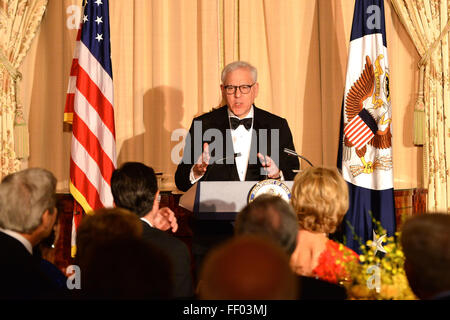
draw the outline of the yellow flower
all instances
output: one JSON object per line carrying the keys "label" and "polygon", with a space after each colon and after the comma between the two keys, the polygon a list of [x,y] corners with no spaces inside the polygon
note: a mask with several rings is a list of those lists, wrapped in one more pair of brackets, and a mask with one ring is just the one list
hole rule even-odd
{"label": "yellow flower", "polygon": [[372,294],[371,292],[366,285],[356,285],[352,287],[351,287],[349,291],[349,296],[356,299],[360,299],[369,298]]}
{"label": "yellow flower", "polygon": [[381,285],[380,296],[385,299],[392,299],[396,298],[399,294],[400,293],[399,290],[396,285]]}
{"label": "yellow flower", "polygon": [[[360,248],[363,253],[359,257],[360,264],[342,263],[348,270],[352,283],[343,283],[348,291],[349,299],[416,299],[409,286],[404,269],[404,255],[399,240],[399,233],[396,233],[396,238],[392,237],[388,237],[384,242],[383,246],[387,252],[381,258],[379,254],[375,255],[375,248],[372,247],[373,241],[369,239],[366,243],[367,247],[361,244]],[[367,282],[371,274],[367,274],[367,268],[374,265],[381,266],[381,290],[378,294],[375,290],[370,290],[367,286]],[[379,232],[379,234],[385,234],[385,232]]]}

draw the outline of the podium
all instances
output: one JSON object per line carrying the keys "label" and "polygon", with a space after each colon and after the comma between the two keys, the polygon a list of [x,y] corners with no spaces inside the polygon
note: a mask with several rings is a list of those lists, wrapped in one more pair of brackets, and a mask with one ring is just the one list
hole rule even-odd
{"label": "podium", "polygon": [[[246,206],[249,194],[252,188],[259,181],[200,181],[192,186],[180,199],[179,206],[193,212],[195,218],[201,220],[217,220],[234,221],[237,213]],[[294,181],[282,181],[291,189]]]}

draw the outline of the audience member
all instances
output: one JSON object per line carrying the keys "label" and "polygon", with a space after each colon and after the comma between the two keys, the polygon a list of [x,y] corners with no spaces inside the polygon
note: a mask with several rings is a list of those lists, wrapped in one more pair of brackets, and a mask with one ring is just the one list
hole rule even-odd
{"label": "audience member", "polygon": [[358,261],[358,256],[355,252],[341,244],[329,239],[328,235],[334,232],[341,223],[348,208],[348,186],[337,170],[316,167],[307,169],[297,174],[292,190],[291,203],[298,217],[300,228],[297,239],[297,247],[291,257],[291,265],[296,273],[305,276],[316,277],[336,284],[341,280],[350,278],[344,265]]}
{"label": "audience member", "polygon": [[235,225],[235,234],[238,235],[262,235],[276,242],[291,256],[296,247],[297,236],[298,232],[298,220],[291,206],[284,200],[280,197],[271,195],[263,194],[243,208],[236,218]]}
{"label": "audience member", "polygon": [[112,208],[110,209],[101,209],[94,211],[93,215],[88,215],[84,217],[77,230],[76,245],[77,248],[75,260],[77,265],[78,265],[83,269],[89,256],[89,251],[100,245],[119,239],[132,238],[142,238],[142,225],[139,219],[134,214],[127,210],[118,208]]}
{"label": "audience member", "polygon": [[200,275],[199,292],[200,299],[207,300],[289,300],[297,298],[297,282],[294,274],[290,269],[288,256],[278,246],[262,237],[248,236],[241,236],[230,240],[215,249],[207,256]]}
{"label": "audience member", "polygon": [[0,185],[0,297],[9,299],[24,298],[28,299],[43,298],[56,298],[63,292],[59,292],[53,282],[40,269],[40,257],[33,256],[33,248],[39,244],[44,238],[48,237],[51,232],[57,216],[57,211],[55,207],[55,198],[56,180],[52,173],[44,169],[32,168],[6,176]]}
{"label": "audience member", "polygon": [[[235,230],[236,235],[256,235],[263,236],[279,245],[290,257],[295,250],[297,243],[297,236],[299,232],[298,225],[298,219],[291,206],[284,200],[278,196],[266,195],[261,195],[252,202],[247,205],[236,217]],[[343,300],[347,298],[346,291],[343,287],[324,281],[317,279],[298,275],[299,287],[300,291],[299,298],[303,300]]]}
{"label": "audience member", "polygon": [[405,262],[404,267],[411,289],[419,299],[450,300],[450,215],[444,213],[442,214],[424,214],[410,219],[406,221],[402,229],[401,242],[405,258]]}
{"label": "audience member", "polygon": [[[41,241],[39,245],[34,248],[33,253],[37,257],[41,257],[40,262],[40,267],[43,272],[52,280],[55,286],[62,289],[67,289],[67,278],[63,272],[55,265],[55,244],[58,238],[59,234],[59,224],[60,223],[56,222],[49,236]],[[55,220],[58,221],[58,216]]]}
{"label": "audience member", "polygon": [[89,251],[86,257],[86,265],[82,270],[81,285],[83,290],[87,293],[87,297],[91,299],[172,299],[172,292],[173,288],[172,267],[167,256],[148,242],[142,239],[131,237],[127,238],[119,238],[96,245]]}
{"label": "audience member", "polygon": [[133,212],[141,218],[143,230],[143,238],[148,241],[163,252],[168,256],[173,266],[174,276],[174,298],[189,298],[193,296],[193,286],[191,272],[191,261],[189,252],[187,247],[183,242],[171,235],[156,228],[155,225],[162,224],[160,221],[170,221],[174,214],[169,208],[159,208],[159,202],[158,198],[159,194],[155,173],[153,169],[141,163],[129,162],[124,164],[118,169],[114,171],[111,180],[111,188],[115,204],[118,207],[125,208]]}
{"label": "audience member", "polygon": [[167,255],[142,239],[142,224],[140,220],[134,213],[122,208],[98,209],[91,215],[86,216],[82,221],[77,232],[77,251],[76,262],[81,270],[81,284],[82,292],[78,297],[93,299],[153,299],[157,298],[166,299],[172,297],[173,285],[172,267]]}

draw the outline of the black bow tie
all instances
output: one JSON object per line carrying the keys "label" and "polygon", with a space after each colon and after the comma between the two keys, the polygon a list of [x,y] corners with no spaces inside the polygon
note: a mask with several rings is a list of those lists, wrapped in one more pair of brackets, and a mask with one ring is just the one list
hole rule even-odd
{"label": "black bow tie", "polygon": [[252,126],[253,118],[247,118],[240,120],[238,118],[232,117],[230,119],[231,127],[234,131],[236,129],[241,125],[242,125],[247,129],[245,130],[250,130],[250,129]]}

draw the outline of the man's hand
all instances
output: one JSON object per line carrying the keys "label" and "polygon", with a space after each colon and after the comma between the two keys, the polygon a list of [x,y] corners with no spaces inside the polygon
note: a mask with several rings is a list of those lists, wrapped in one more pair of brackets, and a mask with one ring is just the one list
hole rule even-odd
{"label": "man's hand", "polygon": [[262,165],[265,169],[267,173],[268,178],[275,179],[281,178],[280,177],[280,171],[275,162],[268,156],[264,156],[260,153],[257,153],[258,157]]}
{"label": "man's hand", "polygon": [[206,172],[207,168],[209,164],[210,157],[209,152],[209,147],[208,143],[204,143],[203,148],[203,153],[201,154],[193,168],[193,171],[195,179],[197,179],[204,175]]}
{"label": "man's hand", "polygon": [[158,210],[154,218],[154,227],[163,231],[168,231],[166,230],[173,229],[171,230],[174,234],[177,231],[178,227],[177,220],[174,213],[170,208],[166,207],[165,207]]}
{"label": "man's hand", "polygon": [[[174,213],[170,208],[166,207],[159,209],[159,200],[155,200],[153,205],[152,212],[154,212],[154,216],[149,219],[153,227],[163,231],[166,231],[172,228],[172,232],[176,232],[178,228],[177,220]],[[160,192],[159,190],[155,195],[155,199],[158,199]]]}

